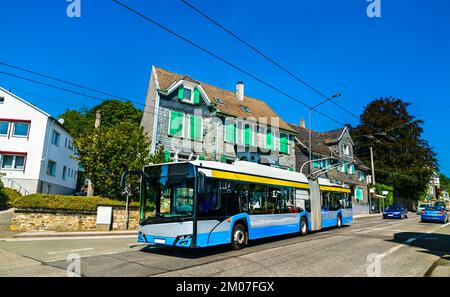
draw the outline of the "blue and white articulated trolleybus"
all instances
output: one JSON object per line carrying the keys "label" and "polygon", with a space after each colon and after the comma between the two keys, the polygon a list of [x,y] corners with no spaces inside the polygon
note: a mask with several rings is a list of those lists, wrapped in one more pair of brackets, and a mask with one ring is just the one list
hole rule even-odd
{"label": "blue and white articulated trolleybus", "polygon": [[350,189],[332,183],[328,180],[309,181],[304,174],[244,161],[237,161],[232,164],[209,161],[188,161],[145,166],[143,172],[137,172],[141,175],[140,222],[138,233],[138,241],[144,243],[180,247],[200,248],[218,245],[229,244],[235,249],[242,249],[250,240],[286,234],[296,234],[305,235],[309,232],[329,227],[339,227],[352,221],[352,208],[350,194]]}

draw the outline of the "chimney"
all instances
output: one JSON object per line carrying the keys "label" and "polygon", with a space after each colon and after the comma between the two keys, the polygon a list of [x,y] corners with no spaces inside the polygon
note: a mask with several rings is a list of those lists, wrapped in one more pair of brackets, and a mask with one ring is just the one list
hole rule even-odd
{"label": "chimney", "polygon": [[243,102],[244,100],[244,83],[240,81],[238,83],[237,81],[236,88],[236,97],[239,101]]}
{"label": "chimney", "polygon": [[306,128],[305,125],[305,120],[302,118],[300,121],[300,127],[302,128]]}

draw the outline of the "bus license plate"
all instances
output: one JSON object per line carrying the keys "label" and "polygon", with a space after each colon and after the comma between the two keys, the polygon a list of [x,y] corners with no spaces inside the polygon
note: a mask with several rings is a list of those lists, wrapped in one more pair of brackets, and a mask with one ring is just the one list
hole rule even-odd
{"label": "bus license plate", "polygon": [[165,240],[163,239],[157,239],[155,238],[154,242],[158,244],[165,244]]}

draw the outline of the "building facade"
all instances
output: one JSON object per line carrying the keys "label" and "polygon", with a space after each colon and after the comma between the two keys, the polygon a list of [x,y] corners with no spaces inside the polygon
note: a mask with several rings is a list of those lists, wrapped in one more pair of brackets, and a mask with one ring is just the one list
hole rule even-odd
{"label": "building facade", "polygon": [[71,194],[75,191],[79,168],[77,162],[71,157],[74,153],[73,139],[60,122],[45,112],[21,98],[0,87],[0,170],[1,178],[5,186],[18,190],[24,195],[36,193]]}
{"label": "building facade", "polygon": [[151,151],[154,152],[163,146],[165,150],[166,160],[176,160],[199,159],[212,160],[230,163],[238,159],[259,163],[290,170],[295,170],[295,147],[294,136],[296,132],[273,111],[265,102],[245,95],[243,82],[236,83],[236,92],[226,90],[195,80],[188,76],[178,74],[156,67],[152,67],[143,118],[141,124],[151,139]]}
{"label": "building facade", "polygon": [[369,213],[372,207],[372,212],[378,211],[377,207],[377,203],[369,203],[370,195],[368,187],[369,173],[369,168],[362,163],[353,153],[354,142],[351,138],[348,127],[320,133],[315,131],[311,131],[311,144],[312,158],[313,162],[309,162],[309,131],[302,120],[300,125],[291,125],[292,128],[296,130],[297,134],[295,138],[296,144],[296,171],[318,177],[330,178],[335,183],[348,185],[352,191],[352,197],[354,214]]}

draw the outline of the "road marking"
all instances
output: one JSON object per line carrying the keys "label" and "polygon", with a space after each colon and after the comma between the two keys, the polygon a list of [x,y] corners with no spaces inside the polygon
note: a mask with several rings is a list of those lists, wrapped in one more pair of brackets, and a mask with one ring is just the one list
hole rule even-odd
{"label": "road marking", "polygon": [[49,252],[48,255],[50,255],[62,253],[79,252],[83,251],[94,250],[94,248],[83,248],[81,249],[68,250],[62,251]]}
{"label": "road marking", "polygon": [[442,228],[443,228],[450,225],[450,222],[445,224],[441,226],[439,227]]}

